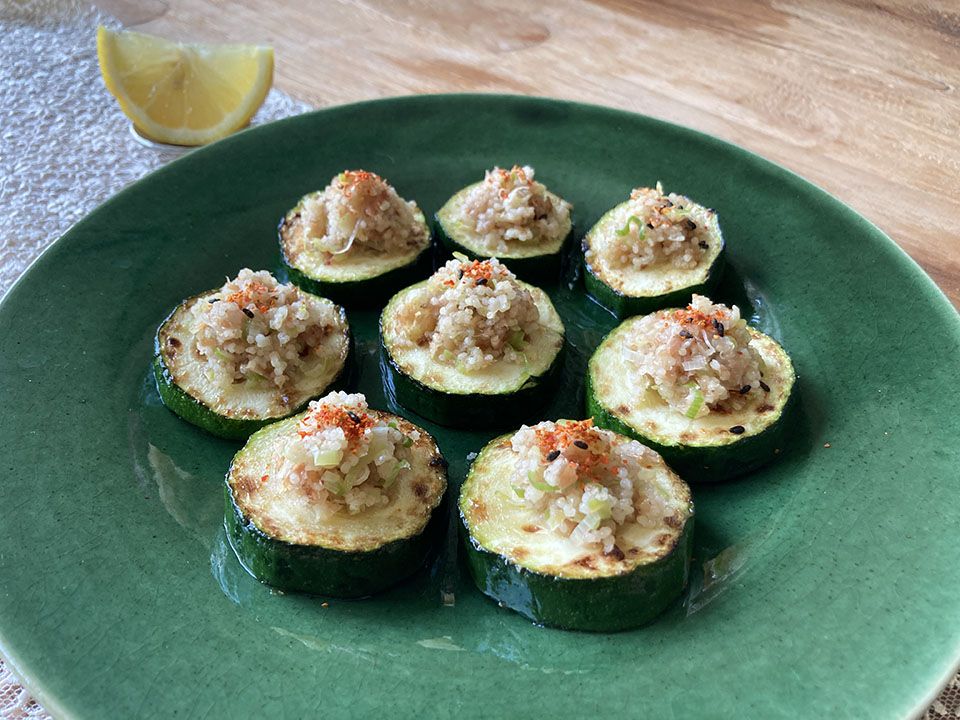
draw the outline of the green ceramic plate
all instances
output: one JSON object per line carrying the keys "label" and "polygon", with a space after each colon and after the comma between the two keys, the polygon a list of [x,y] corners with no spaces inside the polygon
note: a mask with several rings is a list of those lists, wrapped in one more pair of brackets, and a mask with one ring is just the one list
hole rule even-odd
{"label": "green ceramic plate", "polygon": [[[685,129],[623,112],[546,100],[485,96],[434,96],[383,101],[322,111],[255,129],[190,154],[121,193],[71,230],[35,264],[0,305],[0,642],[16,669],[52,712],[70,717],[300,717],[377,716],[378,709],[397,717],[630,717],[897,718],[921,710],[960,658],[960,506],[957,496],[960,449],[956,389],[960,368],[960,323],[954,310],[919,268],[872,225],[809,183],[743,150]],[[581,232],[637,185],[662,182],[720,210],[733,271],[719,296],[745,304],[759,326],[785,343],[799,370],[801,411],[780,463],[741,481],[697,489],[696,574],[688,594],[651,627],[620,635],[591,635],[541,629],[481,597],[450,554],[414,580],[374,600],[346,602],[276,594],[247,576],[223,545],[221,478],[237,445],[212,438],[180,421],[160,405],[148,370],[154,329],[174,304],[245,266],[274,267],[276,221],[299,197],[347,166],[379,171],[431,216],[452,191],[479,177],[484,167],[529,162],[548,185],[573,203]],[[550,290],[569,329],[568,385],[543,416],[579,416],[584,360],[614,322],[574,284]],[[360,386],[375,406],[383,405],[372,313],[350,313],[362,362]],[[494,433],[455,433],[427,424],[450,460],[454,488],[464,476],[468,456]]]}

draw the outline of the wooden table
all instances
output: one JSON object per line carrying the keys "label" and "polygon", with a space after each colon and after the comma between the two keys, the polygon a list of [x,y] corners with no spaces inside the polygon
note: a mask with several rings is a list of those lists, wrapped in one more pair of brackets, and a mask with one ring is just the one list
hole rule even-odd
{"label": "wooden table", "polygon": [[771,2],[680,0],[666,3],[620,0],[530,2],[503,0],[482,3],[375,0],[317,4],[307,13],[300,2],[251,0],[225,4],[211,0],[101,0],[100,7],[139,29],[177,39],[269,43],[276,48],[276,86],[318,107],[392,95],[466,91],[515,93],[560,97],[618,107],[680,123],[737,143],[788,167],[845,201],[883,229],[931,275],[956,306],[960,307],[960,7],[956,0],[934,3],[897,0],[830,2],[818,0]]}

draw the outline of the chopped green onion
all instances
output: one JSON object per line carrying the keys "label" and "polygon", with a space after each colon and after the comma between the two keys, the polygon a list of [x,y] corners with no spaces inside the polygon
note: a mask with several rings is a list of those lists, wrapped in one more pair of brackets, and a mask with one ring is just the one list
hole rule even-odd
{"label": "chopped green onion", "polygon": [[245,374],[249,376],[251,380],[253,380],[259,383],[265,383],[269,380],[265,376],[261,374],[251,370],[246,370]]}
{"label": "chopped green onion", "polygon": [[401,443],[403,448],[407,448],[413,445],[414,442],[412,438],[408,436],[404,436],[404,437]]}
{"label": "chopped green onion", "polygon": [[685,413],[687,417],[692,419],[696,417],[700,410],[704,402],[704,397],[702,392],[695,382],[690,385],[694,387],[694,396],[691,404]]}
{"label": "chopped green onion", "polygon": [[328,488],[325,483],[323,487],[333,494],[338,496],[342,496],[346,493],[348,489],[341,479],[335,486],[332,482]]}
{"label": "chopped green onion", "polygon": [[397,479],[400,472],[407,469],[410,469],[411,465],[408,461],[403,460],[401,461],[397,461],[384,479],[383,488],[390,488]]}
{"label": "chopped green onion", "polygon": [[332,449],[320,452],[315,455],[314,461],[317,466],[325,468],[338,466],[344,454],[339,450]]}
{"label": "chopped green onion", "polygon": [[522,349],[525,337],[524,331],[517,327],[516,329],[512,331],[508,338],[508,343],[514,350],[519,351]]}
{"label": "chopped green onion", "polygon": [[630,225],[635,224],[638,229],[638,234],[641,241],[644,237],[645,231],[643,222],[637,215],[631,215],[622,228],[616,231],[616,234],[621,237],[626,236],[630,231]]}
{"label": "chopped green onion", "polygon": [[224,361],[229,361],[231,357],[218,348],[214,348],[213,352],[216,357]]}
{"label": "chopped green onion", "polygon": [[539,475],[536,470],[528,471],[527,478],[531,485],[540,492],[547,493],[555,491],[557,489],[540,479]]}
{"label": "chopped green onion", "polygon": [[460,252],[453,252],[452,254],[454,258],[462,262],[468,262],[469,258],[464,254]]}
{"label": "chopped green onion", "polygon": [[514,485],[513,489],[517,496],[522,499],[525,497],[525,489],[521,487],[515,486]]}
{"label": "chopped green onion", "polygon": [[338,175],[338,180],[342,183],[346,183],[348,178],[347,172],[343,172]]}
{"label": "chopped green onion", "polygon": [[589,511],[598,515],[602,520],[611,517],[611,505],[610,501],[597,498],[592,498],[587,504]]}
{"label": "chopped green onion", "polygon": [[395,420],[391,420],[387,422],[387,426],[394,429],[399,429],[399,427],[396,421]]}

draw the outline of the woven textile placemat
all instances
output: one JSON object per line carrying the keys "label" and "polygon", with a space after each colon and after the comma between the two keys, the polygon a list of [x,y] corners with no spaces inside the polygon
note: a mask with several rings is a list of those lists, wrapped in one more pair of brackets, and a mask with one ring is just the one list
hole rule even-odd
{"label": "woven textile placemat", "polygon": [[[95,46],[95,29],[98,24],[117,25],[112,19],[77,2],[0,0],[0,125],[4,150],[0,155],[0,297],[41,251],[94,208],[125,186],[181,154],[179,150],[153,146],[138,139],[99,79]],[[0,656],[0,719],[11,720],[51,717],[21,685]],[[923,717],[927,720],[960,720],[960,675],[954,677]],[[310,108],[274,90],[254,119],[254,125],[301,112]]]}

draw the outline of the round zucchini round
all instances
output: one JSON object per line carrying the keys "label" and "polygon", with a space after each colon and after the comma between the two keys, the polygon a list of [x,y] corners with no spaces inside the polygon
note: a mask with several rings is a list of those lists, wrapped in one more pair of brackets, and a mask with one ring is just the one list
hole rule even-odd
{"label": "round zucchini round", "polygon": [[725,245],[716,214],[711,210],[706,211],[711,221],[707,229],[710,239],[703,255],[694,269],[680,269],[666,263],[659,263],[640,270],[614,270],[589,261],[586,254],[603,244],[617,242],[630,222],[628,209],[632,203],[628,201],[618,205],[604,214],[582,240],[584,279],[587,293],[596,301],[608,309],[619,319],[644,314],[686,302],[693,293],[708,295],[719,283],[725,267]]}
{"label": "round zucchini round", "polygon": [[426,219],[419,210],[415,213],[418,223],[423,226],[426,240],[422,244],[398,253],[346,253],[327,263],[310,246],[304,235],[304,225],[301,214],[303,203],[309,198],[320,193],[311,193],[306,196],[281,219],[278,227],[280,262],[290,281],[307,292],[329,298],[340,304],[352,307],[376,307],[400,289],[428,275],[433,269],[432,241]]}
{"label": "round zucchini round", "polygon": [[[242,383],[224,391],[207,376],[207,360],[196,351],[189,319],[190,310],[196,303],[207,302],[219,292],[215,289],[187,299],[171,312],[160,326],[155,337],[153,371],[160,398],[168,408],[183,419],[217,436],[228,439],[244,439],[267,424],[299,412],[311,400],[338,386],[348,383],[352,338],[343,308],[337,308],[341,322],[339,330],[331,333],[325,338],[322,352],[303,361],[308,371],[298,382],[283,390],[266,381]],[[326,303],[333,303],[323,298],[316,298]]]}
{"label": "round zucchini round", "polygon": [[446,526],[445,499],[447,464],[430,434],[401,417],[369,409],[368,414],[384,421],[392,421],[405,436],[415,429],[420,437],[400,451],[412,467],[390,488],[391,500],[388,505],[372,507],[355,514],[338,512],[319,525],[302,505],[309,501],[288,489],[277,474],[284,444],[298,440],[298,416],[271,425],[254,434],[234,458],[226,477],[225,531],[240,562],[258,580],[277,589],[343,598],[370,596],[394,585],[421,569]]}
{"label": "round zucchini round", "polygon": [[795,372],[788,354],[774,339],[750,327],[752,346],[759,352],[762,362],[763,386],[751,389],[746,407],[738,412],[713,411],[702,417],[691,419],[667,405],[656,391],[650,387],[639,395],[632,378],[637,374],[625,356],[624,350],[636,324],[643,318],[637,317],[627,320],[612,331],[601,343],[589,361],[586,390],[587,411],[597,425],[634,438],[660,453],[670,466],[690,482],[716,482],[747,473],[774,459],[784,446],[786,429],[794,399]]}
{"label": "round zucchini round", "polygon": [[[461,253],[471,259],[483,260],[495,257],[518,277],[532,283],[539,284],[554,281],[559,277],[564,249],[573,232],[572,221],[569,217],[558,237],[544,238],[536,242],[509,242],[507,252],[492,252],[475,237],[473,231],[459,220],[464,201],[469,192],[480,183],[474,183],[462,189],[452,196],[435,215],[435,233],[441,244],[451,253]],[[557,204],[561,199],[555,193],[546,192]]]}
{"label": "round zucchini round", "polygon": [[403,290],[390,300],[380,318],[380,343],[384,369],[384,382],[399,404],[440,425],[458,428],[505,427],[528,418],[545,404],[558,385],[562,373],[564,342],[564,328],[560,317],[546,293],[539,288],[520,282],[533,296],[540,311],[541,327],[524,348],[525,363],[501,362],[479,371],[467,372],[433,359],[427,347],[406,347],[403,341],[404,325],[398,317],[398,309],[427,283],[423,281]]}
{"label": "round zucchini round", "polygon": [[584,548],[573,541],[542,528],[537,513],[517,501],[513,487],[516,471],[509,433],[489,442],[474,460],[460,494],[459,511],[469,570],[478,588],[489,597],[539,624],[573,630],[612,632],[638,627],[656,618],[680,595],[688,582],[694,519],[694,510],[689,487],[660,460],[655,466],[657,487],[673,508],[673,513],[653,528],[630,522],[620,527],[614,554]]}

